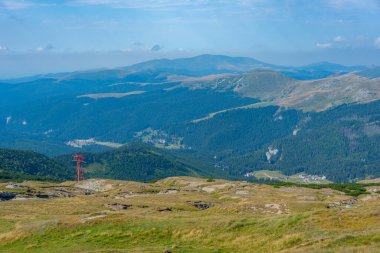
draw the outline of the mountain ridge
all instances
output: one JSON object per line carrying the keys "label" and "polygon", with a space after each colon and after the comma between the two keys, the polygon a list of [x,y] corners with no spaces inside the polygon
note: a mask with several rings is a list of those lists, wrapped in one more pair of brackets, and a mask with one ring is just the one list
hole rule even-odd
{"label": "mountain ridge", "polygon": [[[174,152],[184,152],[212,167],[228,173],[229,177],[240,178],[251,169],[272,169],[294,174],[294,163],[296,159],[288,152],[283,158],[288,164],[274,161],[271,167],[265,157],[271,145],[283,146],[290,152],[305,152],[312,157],[306,161],[298,161],[304,171],[311,173],[328,172],[328,166],[338,167],[343,163],[351,174],[340,173],[341,177],[334,170],[328,175],[330,180],[345,181],[374,175],[373,169],[378,160],[369,147],[376,151],[379,129],[377,109],[380,96],[380,79],[361,76],[359,71],[344,73],[316,79],[303,80],[285,73],[281,70],[261,67],[239,73],[229,66],[232,73],[214,74],[202,76],[189,76],[149,69],[149,65],[147,70],[98,71],[24,82],[0,85],[0,91],[5,95],[0,103],[0,147],[35,150],[50,156],[78,152],[104,151],[132,141],[143,141]],[[192,71],[217,70],[218,63],[223,63],[221,68],[224,73],[226,61],[256,63],[248,58],[206,55],[179,60],[186,63],[182,66],[173,66],[182,71],[190,61]],[[329,157],[321,147],[328,144],[331,136],[335,137],[337,146],[330,146],[330,151],[339,155],[335,162],[330,159],[329,164],[315,162],[321,157]],[[334,123],[330,129],[322,129],[316,122],[319,116],[326,125]],[[325,71],[294,72],[298,75],[319,75]],[[302,143],[312,138],[318,145],[314,146]],[[241,165],[239,157],[248,161],[246,168]],[[350,113],[357,116],[351,121],[339,121],[351,117]],[[364,158],[366,168],[357,167]],[[335,117],[321,117],[325,115],[332,115],[334,111],[338,112]],[[303,144],[309,150],[298,150]],[[356,157],[352,159],[344,154],[352,154]],[[293,141],[295,149],[288,148]],[[202,67],[205,57],[209,60]],[[258,168],[253,162],[263,166]],[[322,67],[330,64],[322,63]]]}
{"label": "mountain ridge", "polygon": [[[192,76],[198,76],[211,74],[232,73],[246,72],[258,68],[268,68],[280,71],[292,77],[296,77],[298,75],[301,79],[313,77],[313,71],[317,72],[316,77],[319,78],[343,72],[345,73],[357,70],[371,69],[373,67],[359,66],[349,66],[328,62],[319,62],[301,66],[282,66],[261,61],[251,57],[233,56],[206,54],[191,57],[170,59],[166,58],[154,59],[126,66],[111,68],[101,68],[78,71],[68,71],[60,73],[53,73],[38,75],[10,79],[0,80],[3,83],[13,83],[28,82],[40,79],[50,78],[59,79],[72,76],[73,77],[81,76],[99,72],[102,73],[112,73],[116,76],[126,71],[135,71],[139,72],[148,70],[150,71],[154,70],[158,72],[166,72],[174,74],[175,70],[180,70],[180,74],[192,74]],[[225,64],[225,68],[217,68],[218,64]],[[195,70],[190,71],[188,70],[195,67]],[[169,67],[164,65],[169,63]],[[334,69],[330,69],[333,65]]]}

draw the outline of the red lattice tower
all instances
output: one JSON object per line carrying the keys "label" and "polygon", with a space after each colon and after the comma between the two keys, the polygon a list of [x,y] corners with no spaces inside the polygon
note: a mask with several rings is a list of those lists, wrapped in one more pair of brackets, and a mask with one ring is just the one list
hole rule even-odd
{"label": "red lattice tower", "polygon": [[76,154],[72,156],[75,162],[76,160],[76,175],[77,181],[81,181],[84,180],[84,172],[82,166],[84,162],[84,158],[86,158],[81,154]]}

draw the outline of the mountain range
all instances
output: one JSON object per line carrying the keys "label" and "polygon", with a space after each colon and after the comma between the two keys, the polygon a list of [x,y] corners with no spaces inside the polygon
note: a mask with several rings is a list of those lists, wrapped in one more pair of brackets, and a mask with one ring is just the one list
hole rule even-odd
{"label": "mountain range", "polygon": [[[301,67],[280,66],[266,63],[251,58],[214,55],[202,55],[190,58],[154,60],[126,67],[44,75],[3,81],[0,85],[0,91],[3,96],[0,102],[0,147],[33,150],[49,156],[54,156],[80,152],[108,151],[133,141],[145,142],[172,154],[189,157],[191,161],[197,161],[213,175],[224,175],[231,178],[242,178],[246,173],[263,169],[276,170],[289,174],[302,172],[327,176],[331,181],[341,182],[379,176],[380,157],[376,154],[380,149],[380,72],[378,67],[346,66],[324,62]],[[101,175],[117,175],[113,167],[100,163],[92,171],[107,171]],[[192,169],[180,170],[186,175],[195,169],[189,165]],[[127,178],[132,175],[123,173],[123,178],[136,180],[142,178]],[[158,178],[160,173],[147,179]],[[203,175],[207,176],[206,170],[202,168]]]}

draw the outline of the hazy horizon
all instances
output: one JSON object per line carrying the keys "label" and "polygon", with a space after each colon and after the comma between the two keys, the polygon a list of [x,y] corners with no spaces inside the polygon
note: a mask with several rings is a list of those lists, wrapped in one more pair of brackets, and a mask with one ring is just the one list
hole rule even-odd
{"label": "hazy horizon", "polygon": [[376,0],[320,0],[316,1],[290,0],[277,1],[271,0],[240,0],[236,1],[182,0],[131,1],[111,0],[66,0],[62,1],[32,0],[0,0],[0,79],[14,78],[39,74],[124,66],[152,59],[189,57],[204,54],[217,54],[250,57],[273,64],[299,66],[325,61],[346,65],[380,65],[380,2]]}

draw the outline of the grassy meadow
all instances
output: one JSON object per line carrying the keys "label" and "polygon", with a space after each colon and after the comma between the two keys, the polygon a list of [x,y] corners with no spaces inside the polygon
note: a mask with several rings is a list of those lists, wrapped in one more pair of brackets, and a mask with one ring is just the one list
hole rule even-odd
{"label": "grassy meadow", "polygon": [[[328,204],[352,198],[341,192],[327,188],[315,189],[296,187],[276,187],[268,185],[243,182],[218,180],[209,183],[206,179],[199,179],[187,177],[175,177],[148,184],[134,182],[103,180],[90,180],[82,182],[49,183],[29,182],[23,184],[36,192],[58,192],[63,190],[72,193],[72,197],[58,197],[46,199],[32,198],[0,202],[0,252],[13,253],[55,252],[59,253],[74,252],[163,252],[240,252],[361,252],[379,252],[380,244],[380,203],[379,186],[368,187],[368,194],[359,196],[357,204],[327,208]],[[203,210],[191,204],[198,201],[210,204],[210,208]],[[5,191],[5,183],[0,185],[0,191]],[[83,190],[89,191],[91,195],[84,194]]]}

